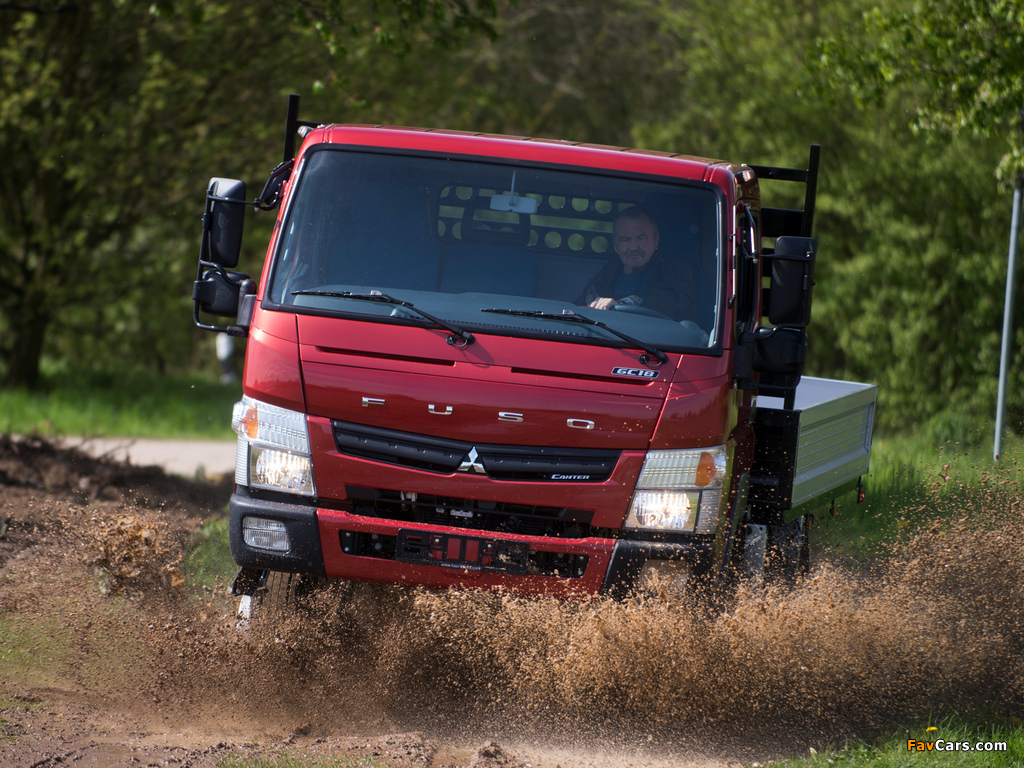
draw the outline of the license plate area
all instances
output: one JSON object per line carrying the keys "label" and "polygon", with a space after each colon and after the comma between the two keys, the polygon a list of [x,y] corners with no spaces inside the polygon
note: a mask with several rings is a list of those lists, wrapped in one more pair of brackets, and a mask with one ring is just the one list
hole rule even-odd
{"label": "license plate area", "polygon": [[408,530],[402,529],[398,534],[396,561],[512,574],[526,574],[530,549],[525,543],[450,534]]}

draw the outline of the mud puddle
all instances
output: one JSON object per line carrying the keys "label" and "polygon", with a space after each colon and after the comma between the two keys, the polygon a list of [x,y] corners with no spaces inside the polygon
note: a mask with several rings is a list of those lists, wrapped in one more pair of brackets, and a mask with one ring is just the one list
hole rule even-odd
{"label": "mud puddle", "polygon": [[391,765],[516,766],[734,765],[805,753],[808,747],[868,736],[893,724],[956,710],[1017,712],[1024,701],[1024,526],[1020,509],[999,499],[926,529],[867,573],[821,562],[796,589],[743,591],[723,612],[696,610],[669,599],[571,604],[488,595],[374,590],[333,586],[316,596],[305,615],[282,624],[241,629],[222,590],[189,590],[181,570],[182,549],[203,522],[223,509],[230,488],[166,477],[161,472],[88,459],[44,442],[0,442],[0,764],[215,765],[228,754],[273,754],[282,749],[337,756],[372,756]]}

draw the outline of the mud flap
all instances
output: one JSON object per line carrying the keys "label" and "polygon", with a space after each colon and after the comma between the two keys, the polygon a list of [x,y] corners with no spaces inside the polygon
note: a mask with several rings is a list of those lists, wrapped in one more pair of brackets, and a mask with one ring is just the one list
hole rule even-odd
{"label": "mud flap", "polygon": [[761,579],[764,573],[767,544],[767,525],[748,524],[745,539],[743,552],[742,569],[743,576],[748,579],[755,580]]}

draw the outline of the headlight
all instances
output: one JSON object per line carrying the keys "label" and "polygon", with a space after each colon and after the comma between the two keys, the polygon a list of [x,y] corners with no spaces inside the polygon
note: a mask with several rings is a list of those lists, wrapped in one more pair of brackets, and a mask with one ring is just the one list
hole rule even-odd
{"label": "headlight", "polygon": [[727,465],[726,449],[724,445],[705,449],[649,451],[643,465],[625,524],[626,528],[674,532],[714,533],[717,528]]}
{"label": "headlight", "polygon": [[310,496],[316,495],[306,417],[303,413],[267,404],[246,396],[233,409],[232,426],[237,435],[235,481],[240,485]]}

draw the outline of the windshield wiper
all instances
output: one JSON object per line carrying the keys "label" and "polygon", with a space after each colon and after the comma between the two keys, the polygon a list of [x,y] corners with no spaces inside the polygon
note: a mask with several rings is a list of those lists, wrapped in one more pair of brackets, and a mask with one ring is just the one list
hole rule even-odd
{"label": "windshield wiper", "polygon": [[[656,368],[668,361],[668,356],[662,351],[651,345],[636,339],[592,318],[579,314],[572,310],[564,309],[561,313],[547,312],[536,310],[521,310],[497,308],[484,308],[479,311],[485,312],[537,318],[561,320],[600,327],[646,353],[639,356],[639,362],[650,367]],[[657,363],[652,362],[651,356],[657,359]]]}
{"label": "windshield wiper", "polygon": [[462,348],[473,342],[475,338],[471,333],[453,324],[448,323],[418,308],[410,302],[394,298],[379,291],[374,290],[369,293],[362,293],[346,291],[341,292],[312,289],[292,291],[292,295],[303,295],[353,299],[391,304],[404,307],[416,313],[435,324],[439,328],[449,331],[449,335],[446,338],[447,343],[458,348]]}

